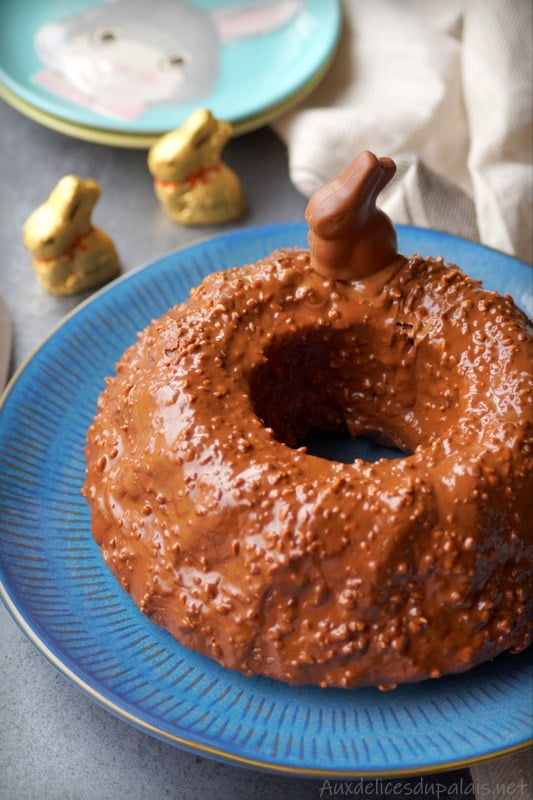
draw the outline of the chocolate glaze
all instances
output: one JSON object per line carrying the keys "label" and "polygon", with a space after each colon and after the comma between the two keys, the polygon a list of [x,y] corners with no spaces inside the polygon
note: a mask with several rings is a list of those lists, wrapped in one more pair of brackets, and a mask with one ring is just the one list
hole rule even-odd
{"label": "chocolate glaze", "polygon": [[[344,687],[372,684],[384,687],[465,670],[508,649],[518,652],[531,641],[533,555],[531,478],[533,462],[531,370],[533,341],[529,322],[509,298],[488,291],[443,260],[401,257],[364,281],[327,281],[312,268],[308,250],[283,250],[256,264],[209,275],[185,302],[150,324],[123,356],[99,400],[97,415],[88,433],[85,495],[91,508],[93,532],[107,564],[141,609],[186,645],[246,674],[262,674],[288,682]],[[313,428],[373,435],[406,450],[406,458],[343,464],[308,455],[299,445]]]}
{"label": "chocolate glaze", "polygon": [[317,190],[308,203],[305,214],[309,229],[308,239],[313,269],[325,277],[341,280],[358,280],[378,271],[392,262],[397,256],[397,236],[391,220],[381,211],[376,208],[376,198],[394,175],[396,170],[395,162],[388,158],[377,158],[372,152],[364,151],[351,162],[343,173],[333,179]]}

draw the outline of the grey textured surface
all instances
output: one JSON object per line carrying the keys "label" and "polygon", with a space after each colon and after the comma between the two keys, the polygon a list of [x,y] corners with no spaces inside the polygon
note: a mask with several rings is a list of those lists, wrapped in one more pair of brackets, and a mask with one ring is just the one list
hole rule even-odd
{"label": "grey textured surface", "polygon": [[[56,672],[33,647],[0,604],[0,799],[5,800],[126,800],[193,800],[215,796],[219,800],[269,800],[273,798],[297,800],[332,796],[334,785],[324,787],[323,781],[260,773],[205,759],[148,736],[102,709]],[[34,124],[7,106],[0,103],[0,220],[1,230],[0,293],[8,306],[13,323],[14,341],[11,372],[18,368],[50,331],[82,298],[56,298],[42,290],[35,279],[30,259],[21,242],[22,224],[31,211],[45,199],[59,178],[70,172],[99,180],[103,192],[95,210],[94,221],[115,239],[125,272],[195,241],[219,233],[221,229],[185,229],[165,219],[154,196],[144,151],[115,149],[70,139]],[[250,210],[239,226],[302,219],[306,201],[289,183],[285,148],[270,130],[265,128],[232,141],[224,153],[225,160],[236,169],[244,184]],[[377,784],[367,785],[365,795],[376,798],[384,795]],[[455,774],[434,778],[442,786],[450,784]],[[358,784],[350,783],[352,795]],[[337,795],[344,789],[338,782]]]}

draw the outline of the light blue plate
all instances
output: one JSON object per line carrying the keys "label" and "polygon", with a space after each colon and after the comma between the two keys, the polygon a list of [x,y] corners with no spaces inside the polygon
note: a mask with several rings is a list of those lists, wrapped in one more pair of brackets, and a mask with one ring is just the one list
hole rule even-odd
{"label": "light blue plate", "polygon": [[32,108],[75,125],[136,135],[165,132],[180,125],[197,106],[209,108],[215,116],[232,122],[237,127],[255,117],[263,119],[267,109],[286,108],[288,100],[298,101],[307,85],[313,85],[331,62],[341,28],[340,0],[268,0],[270,11],[261,11],[265,0],[109,0],[2,0],[0,7],[0,83],[6,87],[5,97],[22,100],[21,110],[31,116]]}
{"label": "light blue plate", "polygon": [[[7,389],[0,412],[0,575],[2,596],[10,612],[32,642],[66,677],[107,709],[146,732],[193,751],[247,766],[304,775],[337,776],[416,773],[461,765],[526,747],[532,728],[532,690],[531,649],[518,656],[505,655],[466,674],[425,682],[384,693],[372,688],[346,691],[291,687],[266,679],[246,678],[184,648],[168,634],[144,617],[108,571],[91,536],[88,509],[79,491],[84,479],[84,440],[105,375],[111,374],[118,357],[148,322],[185,297],[210,269],[250,263],[281,246],[306,245],[306,227],[303,222],[234,231],[168,256],[109,285],[72,313],[39,348]],[[501,293],[510,293],[531,312],[532,268],[498,252],[440,233],[400,226],[399,236],[401,252],[444,256]]]}

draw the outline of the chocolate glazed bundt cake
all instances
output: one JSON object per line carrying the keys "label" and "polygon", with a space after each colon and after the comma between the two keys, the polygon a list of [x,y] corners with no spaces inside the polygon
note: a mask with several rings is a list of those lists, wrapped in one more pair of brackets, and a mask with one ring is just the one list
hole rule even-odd
{"label": "chocolate glazed bundt cake", "polygon": [[[315,193],[307,208],[310,249],[279,250],[260,262],[210,274],[188,299],[151,324],[121,358],[98,403],[98,411],[88,433],[85,494],[91,510],[93,534],[110,569],[143,612],[187,646],[247,675],[262,674],[294,684],[346,687],[372,684],[386,687],[468,669],[507,650],[521,651],[531,640],[533,554],[531,324],[510,298],[494,294],[441,258],[398,255],[394,227],[375,206],[376,195],[395,172],[392,161],[363,153],[339,176]],[[303,443],[312,430],[369,436],[404,450],[403,458],[344,464],[308,454]]]}

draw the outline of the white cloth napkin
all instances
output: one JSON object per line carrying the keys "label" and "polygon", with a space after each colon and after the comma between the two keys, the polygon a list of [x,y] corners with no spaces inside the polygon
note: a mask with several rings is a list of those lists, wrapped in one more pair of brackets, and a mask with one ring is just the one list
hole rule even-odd
{"label": "white cloth napkin", "polygon": [[317,89],[297,107],[271,123],[288,147],[290,176],[296,187],[306,196],[340,172],[364,148],[395,159],[399,173],[382,194],[378,204],[397,222],[439,229],[479,241],[533,263],[533,248],[532,3],[522,0],[343,0],[344,30],[331,69]]}

